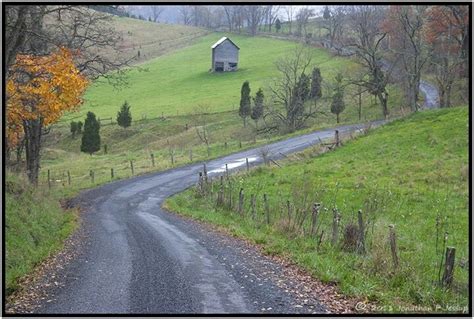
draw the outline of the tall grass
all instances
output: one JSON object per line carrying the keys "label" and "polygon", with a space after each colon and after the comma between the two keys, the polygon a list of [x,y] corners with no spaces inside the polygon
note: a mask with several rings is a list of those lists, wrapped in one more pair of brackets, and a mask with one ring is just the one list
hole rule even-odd
{"label": "tall grass", "polygon": [[77,217],[74,211],[65,211],[61,208],[57,196],[43,189],[30,187],[24,177],[7,171],[5,187],[5,253],[5,284],[7,296],[18,289],[18,280],[32,271],[35,266],[62,247],[64,240],[73,232],[77,224]]}

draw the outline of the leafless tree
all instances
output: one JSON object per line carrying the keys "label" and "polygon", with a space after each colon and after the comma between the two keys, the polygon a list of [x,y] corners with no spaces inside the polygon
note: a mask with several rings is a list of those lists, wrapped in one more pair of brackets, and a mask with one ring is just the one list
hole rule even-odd
{"label": "leafless tree", "polygon": [[184,25],[188,25],[191,24],[192,20],[192,15],[191,8],[190,6],[182,5],[181,7],[180,5],[178,10],[182,21]]}
{"label": "leafless tree", "polygon": [[[46,55],[62,46],[81,52],[75,63],[79,71],[90,79],[105,78],[112,84],[117,86],[125,83],[123,67],[129,65],[129,61],[124,59],[118,47],[120,37],[111,24],[112,16],[82,6],[64,5],[53,6],[37,5],[9,5],[5,7],[6,59],[6,78],[11,78],[11,67],[15,62],[15,57],[19,54]],[[23,120],[25,142],[27,174],[31,183],[37,184],[40,165],[41,138],[45,131],[43,118],[39,117],[34,119]]]}
{"label": "leafless tree", "polygon": [[[409,105],[413,111],[418,111],[419,89],[421,78],[421,73],[424,66],[428,59],[428,51],[423,39],[423,29],[424,25],[423,12],[427,6],[398,6],[390,8],[392,9],[388,22],[394,22],[396,27],[391,29],[391,37],[394,43],[391,48],[402,65],[402,71],[403,81],[406,87],[407,99]],[[390,20],[395,19],[399,21]]]}
{"label": "leafless tree", "polygon": [[270,88],[274,105],[273,107],[269,107],[263,119],[266,126],[261,130],[267,130],[284,129],[289,132],[292,132],[303,127],[308,119],[317,115],[319,111],[313,107],[313,103],[307,103],[309,95],[309,86],[307,86],[309,79],[308,75],[311,71],[312,61],[312,51],[307,47],[301,46],[297,46],[291,54],[277,61],[276,66],[279,72],[280,76]]}
{"label": "leafless tree", "polygon": [[272,26],[277,18],[278,17],[278,13],[280,9],[280,6],[271,5],[267,5],[266,7],[265,5],[265,23],[267,27],[269,32],[271,32]]}
{"label": "leafless tree", "polygon": [[197,136],[201,141],[202,143],[206,144],[207,147],[209,147],[210,141],[210,132],[208,124],[207,125],[206,115],[210,113],[210,107],[206,105],[198,105],[194,118],[195,122],[194,126],[195,126]]}
{"label": "leafless tree", "polygon": [[157,22],[160,16],[164,11],[166,9],[165,6],[159,5],[152,5],[154,6],[150,6],[150,8],[151,16],[154,22]]}
{"label": "leafless tree", "polygon": [[246,5],[244,8],[245,17],[247,21],[247,24],[249,28],[251,35],[256,35],[258,30],[258,28],[263,19],[264,15],[264,6],[254,5]]}
{"label": "leafless tree", "polygon": [[382,109],[384,117],[387,118],[389,114],[388,107],[388,92],[386,88],[389,78],[389,72],[383,70],[387,67],[381,57],[381,44],[388,33],[381,31],[380,25],[384,16],[382,8],[376,6],[364,5],[350,6],[350,18],[353,35],[349,45],[353,47],[358,58],[359,63],[363,65],[367,73],[367,77],[361,79],[358,85],[366,87],[371,94],[375,95],[379,99]]}
{"label": "leafless tree", "polygon": [[227,24],[228,28],[230,32],[234,31],[238,31],[240,33],[243,22],[244,11],[244,7],[235,5],[235,6],[224,5],[223,7]]}
{"label": "leafless tree", "polygon": [[314,16],[314,10],[310,8],[306,7],[304,7],[299,10],[296,16],[297,27],[297,31],[298,35],[306,36],[308,34],[307,30],[307,26],[310,18]]}
{"label": "leafless tree", "polygon": [[284,7],[287,19],[287,21],[289,28],[289,32],[291,35],[292,31],[292,24],[294,11],[294,7],[292,6],[286,6]]}
{"label": "leafless tree", "polygon": [[345,21],[346,14],[346,10],[345,6],[329,6],[329,17],[322,26],[322,28],[327,30],[330,42],[330,46],[333,47],[334,43],[342,37],[343,28]]}

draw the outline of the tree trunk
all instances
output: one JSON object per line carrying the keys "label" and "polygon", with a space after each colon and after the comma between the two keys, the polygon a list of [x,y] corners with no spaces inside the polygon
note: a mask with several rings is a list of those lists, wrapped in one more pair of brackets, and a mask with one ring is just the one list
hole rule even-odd
{"label": "tree trunk", "polygon": [[361,88],[359,85],[358,90],[359,90],[358,93],[358,118],[359,122],[361,121],[361,117],[362,101],[361,102],[362,95]]}
{"label": "tree trunk", "polygon": [[382,92],[378,94],[377,95],[377,96],[381,104],[383,112],[384,118],[385,119],[387,119],[389,114],[388,108],[387,105],[388,99],[388,95],[386,92]]}
{"label": "tree trunk", "polygon": [[336,116],[337,123],[339,123],[339,113],[337,113]]}
{"label": "tree trunk", "polygon": [[24,126],[25,139],[26,163],[27,175],[30,183],[34,185],[38,185],[38,178],[40,163],[40,157],[41,137],[43,121],[40,117],[40,119],[28,120],[24,121],[23,128]]}
{"label": "tree trunk", "polygon": [[446,100],[445,97],[445,91],[444,87],[440,86],[439,87],[439,98],[440,108],[442,108],[446,107],[445,100]]}

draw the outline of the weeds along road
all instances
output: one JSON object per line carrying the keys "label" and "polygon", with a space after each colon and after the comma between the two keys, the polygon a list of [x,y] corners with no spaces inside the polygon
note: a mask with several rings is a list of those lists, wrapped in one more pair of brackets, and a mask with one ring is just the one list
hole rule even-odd
{"label": "weeds along road", "polygon": [[[199,230],[196,223],[165,211],[160,207],[166,198],[197,183],[199,171],[203,169],[203,164],[195,164],[162,172],[116,182],[82,193],[74,202],[84,210],[82,218],[88,237],[84,250],[64,271],[66,278],[63,287],[56,290],[53,298],[44,303],[36,312],[70,314],[95,313],[259,313],[264,308],[273,313],[309,313],[306,308],[295,308],[296,301],[285,291],[266,279],[250,281],[247,275],[257,273],[260,266],[279,268],[271,260],[261,256],[251,260],[241,256],[241,251],[216,236]],[[332,128],[266,145],[271,159],[276,159],[318,143],[323,139],[333,137],[335,128]],[[247,157],[252,166],[262,164],[261,149],[252,149],[207,162],[207,169],[210,176],[222,175],[227,164],[230,171],[245,168]],[[362,129],[363,125],[347,125],[336,128],[342,133],[351,132]],[[316,302],[310,307],[313,311],[324,312],[324,307]]]}

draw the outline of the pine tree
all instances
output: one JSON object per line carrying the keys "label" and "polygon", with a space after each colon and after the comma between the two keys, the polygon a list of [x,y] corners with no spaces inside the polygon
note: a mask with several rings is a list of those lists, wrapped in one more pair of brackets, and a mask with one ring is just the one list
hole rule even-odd
{"label": "pine tree", "polygon": [[275,27],[277,31],[277,34],[281,28],[281,22],[278,17],[275,22]]}
{"label": "pine tree", "polygon": [[244,125],[245,127],[246,125],[246,119],[251,113],[250,87],[248,81],[245,81],[242,86],[241,91],[241,96],[239,112],[239,116],[243,119]]}
{"label": "pine tree", "polygon": [[311,99],[316,101],[322,97],[322,92],[321,87],[322,79],[321,75],[320,70],[319,68],[315,67],[312,72],[311,88],[310,97]]}
{"label": "pine tree", "polygon": [[132,116],[130,110],[130,106],[126,100],[117,114],[117,121],[118,125],[124,128],[126,128],[130,126],[132,121]]}
{"label": "pine tree", "polygon": [[336,77],[336,85],[335,87],[331,105],[331,112],[336,115],[337,123],[339,123],[339,114],[343,112],[345,108],[344,97],[344,89],[342,83],[343,76],[340,72]]}
{"label": "pine tree", "polygon": [[323,17],[325,20],[329,20],[331,16],[331,14],[328,6],[326,5],[324,9]]}
{"label": "pine tree", "polygon": [[82,133],[83,124],[82,121],[78,121],[77,124],[77,133],[80,134]]}
{"label": "pine tree", "polygon": [[84,126],[84,130],[81,143],[81,151],[87,153],[91,155],[95,152],[100,150],[100,134],[99,136],[100,125],[96,118],[95,114],[91,112],[88,112],[87,115]]}
{"label": "pine tree", "polygon": [[71,121],[70,124],[70,130],[72,134],[72,138],[74,139],[78,128],[77,123],[75,121]]}
{"label": "pine tree", "polygon": [[254,101],[254,108],[253,108],[250,116],[255,122],[257,127],[258,120],[263,116],[264,99],[264,95],[262,89],[260,88],[257,92],[255,98],[253,99]]}

